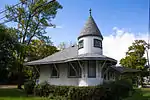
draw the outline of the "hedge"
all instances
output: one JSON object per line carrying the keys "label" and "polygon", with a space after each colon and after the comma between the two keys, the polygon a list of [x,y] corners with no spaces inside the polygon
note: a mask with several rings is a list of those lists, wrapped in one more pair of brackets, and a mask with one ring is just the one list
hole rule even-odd
{"label": "hedge", "polygon": [[103,97],[104,97],[105,93],[105,89],[103,87],[97,86],[84,87],[70,86],[58,86],[50,85],[47,83],[43,83],[35,87],[34,91],[34,95],[37,96],[41,96],[48,97],[49,95],[58,96],[62,96],[67,97],[68,100],[70,99],[71,100],[94,100],[98,99],[98,100]]}
{"label": "hedge", "polygon": [[122,98],[125,98],[129,96],[131,91],[133,91],[132,82],[131,84],[130,80],[118,80],[120,81],[113,82],[106,84],[103,85],[106,90],[106,95],[105,100],[122,100]]}
{"label": "hedge", "polygon": [[129,96],[129,92],[132,91],[132,84],[129,83],[129,82],[121,80],[122,81],[113,82],[111,83],[98,86],[79,87],[77,86],[59,86],[51,85],[46,82],[43,83],[35,86],[34,91],[34,95],[36,96],[40,96],[49,97],[49,96],[53,97],[62,98],[61,100],[65,100],[63,98],[67,99],[68,100],[121,100],[121,99],[126,97]]}

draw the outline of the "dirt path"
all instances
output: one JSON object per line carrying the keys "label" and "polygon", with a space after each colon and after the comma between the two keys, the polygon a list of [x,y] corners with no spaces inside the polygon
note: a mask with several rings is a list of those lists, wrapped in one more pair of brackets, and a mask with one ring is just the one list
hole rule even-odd
{"label": "dirt path", "polygon": [[0,85],[0,88],[17,88],[17,85]]}

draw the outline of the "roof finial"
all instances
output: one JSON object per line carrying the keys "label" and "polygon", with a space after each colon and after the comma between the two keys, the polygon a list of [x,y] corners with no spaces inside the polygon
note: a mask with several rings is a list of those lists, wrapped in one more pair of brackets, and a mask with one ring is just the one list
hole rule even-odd
{"label": "roof finial", "polygon": [[90,15],[91,17],[91,12],[92,10],[91,7],[89,11]]}

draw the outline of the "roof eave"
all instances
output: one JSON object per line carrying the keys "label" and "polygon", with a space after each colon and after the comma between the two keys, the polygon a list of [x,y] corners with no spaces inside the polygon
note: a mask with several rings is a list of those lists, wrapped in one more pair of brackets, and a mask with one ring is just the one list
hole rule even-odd
{"label": "roof eave", "polygon": [[100,37],[103,41],[103,36],[95,34],[85,34],[87,35],[82,35],[78,37],[78,40],[83,37],[90,36],[95,36]]}
{"label": "roof eave", "polygon": [[117,60],[110,58],[96,57],[75,57],[73,58],[72,58],[64,60],[52,61],[38,62],[30,62],[24,63],[25,66],[29,66],[40,65],[50,64],[57,63],[64,63],[72,61],[81,60],[101,60],[102,62],[102,60],[114,62],[112,63],[117,64]]}

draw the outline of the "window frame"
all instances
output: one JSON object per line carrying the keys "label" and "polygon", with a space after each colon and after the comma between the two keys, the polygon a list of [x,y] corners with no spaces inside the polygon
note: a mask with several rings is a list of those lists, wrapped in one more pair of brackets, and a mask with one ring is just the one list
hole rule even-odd
{"label": "window frame", "polygon": [[[51,78],[59,78],[59,70],[57,66],[52,65],[52,68],[51,68]],[[53,74],[53,69],[55,69],[57,71],[57,76],[54,76],[52,75]],[[57,67],[55,68],[55,67]],[[57,69],[56,68],[57,68]]]}
{"label": "window frame", "polygon": [[[81,70],[80,66],[78,66],[79,70],[80,71],[76,74],[78,75],[72,76],[70,76],[70,67],[72,67],[68,62],[68,76],[67,74],[68,78],[82,78],[82,68]],[[72,63],[71,62],[71,64],[72,64]],[[75,65],[75,67],[76,67],[76,66]],[[74,71],[75,71],[75,70],[74,69]]]}
{"label": "window frame", "polygon": [[[96,78],[96,61],[94,61],[95,63],[95,75],[94,76],[90,76],[89,73],[90,72],[89,68],[91,67],[89,63],[91,62],[89,60],[88,62],[88,78]],[[91,61],[92,61],[92,60],[91,59]],[[93,67],[93,66],[92,65],[92,67]]]}
{"label": "window frame", "polygon": [[[84,40],[80,40],[78,43],[78,49],[84,48]],[[79,46],[81,42],[82,44],[82,46],[80,48]]]}
{"label": "window frame", "polygon": [[[94,39],[93,44],[94,42],[94,47],[98,48],[102,48],[102,41],[98,39]],[[101,42],[100,43],[99,47],[98,45],[95,45],[95,41]]]}

